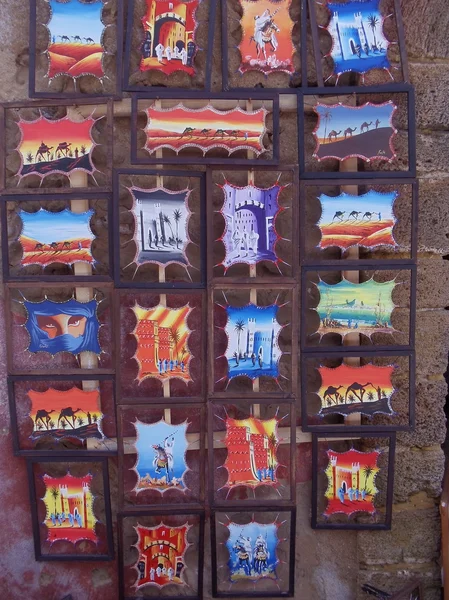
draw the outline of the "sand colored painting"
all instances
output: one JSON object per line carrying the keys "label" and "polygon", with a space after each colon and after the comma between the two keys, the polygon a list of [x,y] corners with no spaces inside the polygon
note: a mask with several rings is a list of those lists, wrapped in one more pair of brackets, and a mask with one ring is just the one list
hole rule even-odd
{"label": "sand colored painting", "polygon": [[257,70],[267,74],[278,71],[293,73],[293,63],[292,58],[295,51],[292,40],[293,21],[291,20],[289,12],[291,0],[272,1],[268,0],[239,0],[243,13],[240,22],[242,33],[242,40],[238,47],[241,55],[240,72],[244,73],[248,71]]}
{"label": "sand colored painting", "polygon": [[318,370],[321,377],[321,385],[318,392],[321,402],[321,408],[318,415],[322,417],[333,414],[340,414],[345,416],[356,413],[372,416],[377,413],[392,415],[393,413],[390,402],[392,394],[396,391],[391,382],[391,378],[395,366],[378,366],[370,364],[358,367],[343,364],[335,368],[330,368],[321,366]]}
{"label": "sand colored painting", "polygon": [[61,75],[67,75],[75,79],[83,75],[91,75],[101,79],[104,75],[102,62],[103,56],[102,36],[104,31],[104,26],[101,20],[102,11],[104,5],[102,0],[70,0],[66,1],[48,0],[51,11],[50,20],[47,24],[50,41],[47,52],[49,60],[48,76],[49,80]]}
{"label": "sand colored painting", "polygon": [[378,491],[375,486],[375,478],[380,469],[377,463],[380,451],[362,452],[353,449],[345,452],[335,452],[330,450],[327,452],[329,463],[325,471],[328,481],[328,487],[325,493],[327,505],[324,515],[328,517],[333,514],[343,513],[349,516],[357,512],[372,514],[376,512],[374,504],[374,498]]}
{"label": "sand colored painting", "polygon": [[318,224],[322,234],[318,247],[322,249],[333,246],[345,249],[354,246],[359,246],[372,249],[381,246],[397,247],[397,244],[393,236],[393,228],[396,222],[393,212],[393,204],[398,195],[396,191],[384,193],[372,190],[359,196],[344,192],[334,198],[321,193],[319,197],[322,209],[321,219]]}
{"label": "sand colored painting", "polygon": [[239,149],[252,150],[258,155],[266,151],[263,142],[265,131],[266,108],[262,108],[252,111],[236,108],[226,111],[221,111],[209,105],[199,109],[189,109],[179,103],[176,107],[165,109],[160,109],[153,107],[146,109],[148,121],[145,130],[147,137],[145,148],[150,154],[161,148],[170,148],[178,154],[182,149],[190,147],[199,148],[205,154],[213,148],[222,148],[228,151],[229,155]]}
{"label": "sand colored painting", "polygon": [[229,553],[228,567],[230,572],[230,579],[232,583],[242,580],[258,581],[263,578],[277,579],[276,567],[278,563],[277,554],[277,548],[279,541],[277,535],[278,523],[263,524],[253,521],[247,524],[242,525],[231,522],[227,525],[229,536],[226,542],[226,546]]}
{"label": "sand colored painting", "polygon": [[339,283],[331,285],[321,281],[317,284],[320,294],[320,301],[316,309],[320,318],[320,325],[317,332],[321,335],[329,333],[340,333],[344,338],[345,334],[356,332],[370,337],[374,333],[392,333],[394,330],[391,324],[391,314],[395,306],[392,300],[393,290],[396,284],[394,280],[380,283],[372,279],[361,283],[353,283],[343,279]]}
{"label": "sand colored painting", "polygon": [[141,58],[140,71],[160,70],[167,75],[179,71],[185,72],[192,77],[195,73],[194,59],[198,49],[195,39],[195,32],[196,28],[195,13],[200,0],[192,0],[185,2],[181,0],[146,0],[146,12],[142,19],[142,24],[144,32],[144,39],[140,47]]}
{"label": "sand colored painting", "polygon": [[46,515],[44,523],[48,529],[47,541],[52,543],[58,540],[66,540],[75,543],[83,540],[87,540],[97,543],[98,539],[95,530],[96,519],[93,513],[93,496],[91,490],[92,474],[81,477],[73,477],[69,472],[66,476],[53,478],[48,475],[42,476],[46,489],[43,499],[46,507]]}
{"label": "sand colored painting", "polygon": [[184,553],[190,545],[187,541],[187,533],[191,527],[188,522],[180,526],[166,526],[162,521],[158,526],[148,527],[137,525],[135,529],[138,535],[138,540],[136,547],[139,552],[139,559],[135,566],[138,576],[136,587],[140,588],[144,586],[156,586],[160,588],[168,584],[187,585],[183,579],[183,574],[186,567]]}
{"label": "sand colored painting", "polygon": [[393,139],[397,131],[394,126],[392,119],[397,108],[391,100],[381,104],[366,103],[358,107],[353,107],[342,104],[328,105],[319,103],[313,108],[318,116],[318,123],[313,133],[316,141],[316,146],[313,157],[320,161],[327,158],[334,158],[340,160],[344,160],[350,157],[357,157],[369,162],[373,160],[384,160],[391,161],[395,156],[395,151],[393,147]]}
{"label": "sand colored painting", "polygon": [[173,309],[160,305],[147,309],[137,304],[132,308],[137,320],[137,324],[133,332],[137,342],[137,348],[134,357],[139,367],[137,378],[139,383],[148,377],[153,377],[163,381],[175,378],[179,378],[190,382],[189,364],[191,357],[191,352],[188,345],[190,331],[187,325],[187,319],[192,309],[187,305],[179,309]]}
{"label": "sand colored painting", "polygon": [[38,212],[31,213],[21,210],[18,214],[22,222],[22,232],[18,238],[23,250],[21,261],[22,266],[38,264],[44,267],[54,263],[60,263],[70,265],[79,262],[93,263],[94,261],[91,251],[92,242],[95,237],[90,228],[90,221],[94,213],[93,209],[83,213],[75,213],[68,209],[58,212],[52,212],[41,208]]}

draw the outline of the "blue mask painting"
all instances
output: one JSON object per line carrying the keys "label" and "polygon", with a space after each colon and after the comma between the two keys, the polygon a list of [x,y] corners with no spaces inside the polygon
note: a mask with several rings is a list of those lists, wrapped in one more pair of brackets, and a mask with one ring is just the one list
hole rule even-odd
{"label": "blue mask painting", "polygon": [[230,573],[230,578],[233,583],[243,579],[255,581],[262,578],[277,579],[276,568],[278,562],[276,552],[278,541],[276,523],[262,524],[253,521],[245,526],[231,522],[227,526],[229,533],[229,537],[226,542],[229,555],[228,565]]}
{"label": "blue mask painting", "polygon": [[47,300],[35,303],[27,301],[23,303],[27,311],[27,320],[25,325],[30,337],[30,341],[28,349],[31,352],[47,352],[54,355],[60,352],[68,352],[74,355],[84,352],[92,352],[99,355],[101,351],[98,338],[99,329],[100,325],[96,313],[98,304],[95,299],[85,303],[72,299],[68,301],[60,303]]}

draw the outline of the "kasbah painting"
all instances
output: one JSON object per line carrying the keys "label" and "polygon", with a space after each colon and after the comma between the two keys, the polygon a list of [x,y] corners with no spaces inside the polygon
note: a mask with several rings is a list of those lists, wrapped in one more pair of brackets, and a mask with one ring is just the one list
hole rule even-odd
{"label": "kasbah painting", "polygon": [[90,221],[95,211],[91,210],[81,213],[75,213],[68,209],[57,212],[48,211],[41,208],[38,212],[31,213],[21,210],[18,214],[22,222],[22,230],[18,240],[22,246],[23,252],[21,259],[21,266],[37,264],[43,267],[56,263],[71,265],[78,262],[84,262],[92,264],[94,260],[91,251],[92,242],[95,237],[90,228]]}
{"label": "kasbah painting", "polygon": [[138,524],[135,528],[138,535],[138,540],[136,547],[139,552],[139,559],[134,568],[138,571],[138,578],[135,585],[139,588],[149,585],[160,587],[170,584],[185,585],[182,575],[185,569],[185,552],[190,545],[187,541],[187,533],[191,527],[188,522],[180,526],[167,526],[162,522],[157,527],[146,527]]}
{"label": "kasbah painting", "polygon": [[101,411],[99,390],[84,390],[74,386],[69,390],[58,390],[50,388],[44,392],[40,392],[30,389],[28,395],[31,401],[31,407],[29,415],[33,422],[33,432],[30,438],[34,441],[44,438],[50,437],[58,441],[64,439],[72,437],[83,440],[90,438],[102,439],[104,437],[101,428],[101,423],[103,416]]}
{"label": "kasbah painting", "polygon": [[34,121],[19,121],[18,126],[21,133],[21,140],[17,148],[21,158],[21,166],[17,174],[21,178],[30,175],[37,175],[42,178],[50,174],[57,173],[66,175],[75,170],[81,170],[91,174],[95,171],[90,154],[95,144],[92,139],[91,131],[96,119],[90,117],[80,122],[74,122],[67,117],[57,120],[51,120],[41,117]]}
{"label": "kasbah painting", "polygon": [[47,541],[52,543],[58,540],[67,540],[74,544],[83,540],[88,540],[96,543],[98,540],[95,530],[96,519],[93,513],[93,496],[91,490],[92,475],[88,474],[83,477],[74,477],[69,473],[62,477],[52,477],[46,474],[42,477],[47,489],[43,498],[46,508],[46,517],[44,523],[48,529]]}
{"label": "kasbah painting", "polygon": [[104,76],[102,61],[103,57],[102,37],[104,28],[101,17],[104,4],[102,0],[49,0],[51,16],[47,26],[49,33],[49,45],[47,51],[49,66],[47,75],[50,81],[60,75],[67,75],[75,79],[83,75],[92,75],[100,79]]}
{"label": "kasbah painting", "polygon": [[361,413],[369,416],[380,413],[389,415],[393,414],[390,402],[391,397],[395,391],[391,381],[395,366],[378,366],[371,364],[358,367],[343,364],[335,368],[322,367],[318,368],[321,379],[321,385],[317,393],[321,400],[321,408],[318,414],[322,417],[333,414],[340,414],[345,416],[356,413]]}
{"label": "kasbah painting", "polygon": [[397,247],[397,244],[393,236],[393,228],[396,222],[393,212],[393,204],[398,195],[396,191],[383,193],[371,190],[359,196],[344,192],[334,198],[321,193],[319,197],[322,209],[321,217],[318,224],[322,234],[318,247],[322,249],[335,246],[345,250],[353,246],[358,246],[368,248],[374,248],[381,246]]}
{"label": "kasbah painting", "polygon": [[241,55],[240,72],[244,73],[248,71],[257,70],[267,74],[280,71],[293,73],[293,55],[295,51],[292,40],[293,21],[291,20],[289,12],[291,0],[272,1],[268,0],[240,0],[243,12],[240,22],[242,30],[242,40],[238,47]]}
{"label": "kasbah painting", "polygon": [[357,512],[362,512],[371,514],[375,513],[374,499],[378,491],[375,486],[375,479],[379,469],[377,462],[380,451],[362,452],[353,449],[345,452],[327,451],[329,462],[325,472],[328,480],[328,487],[325,493],[327,504],[324,516],[328,517],[337,513],[343,513],[349,516]]}
{"label": "kasbah painting", "polygon": [[191,353],[188,344],[190,331],[187,325],[187,319],[192,309],[187,305],[179,309],[172,309],[162,305],[149,309],[142,307],[136,303],[132,309],[137,319],[137,323],[133,333],[137,341],[137,347],[134,357],[139,367],[137,377],[139,383],[148,377],[154,377],[162,381],[174,378],[179,378],[190,382],[189,364]]}
{"label": "kasbah painting", "polygon": [[196,27],[195,14],[200,0],[192,0],[185,2],[178,0],[146,0],[146,13],[142,19],[142,24],[145,34],[144,40],[141,47],[140,71],[158,70],[168,75],[177,71],[182,71],[191,76],[195,75],[194,61],[197,50],[197,46],[195,42],[195,31]]}
{"label": "kasbah painting", "polygon": [[224,466],[228,474],[226,486],[230,488],[241,485],[255,487],[265,484],[271,485],[276,483],[276,474],[277,464],[276,453],[279,442],[277,435],[278,418],[263,420],[251,417],[243,420],[238,420],[230,418],[226,418],[226,429],[225,444],[227,451],[227,456]]}

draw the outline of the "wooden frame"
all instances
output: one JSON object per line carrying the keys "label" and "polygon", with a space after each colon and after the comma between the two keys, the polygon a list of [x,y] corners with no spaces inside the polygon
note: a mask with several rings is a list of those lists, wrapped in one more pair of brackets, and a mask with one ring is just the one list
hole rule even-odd
{"label": "wooden frame", "polygon": [[[208,21],[209,25],[207,37],[207,45],[204,75],[204,85],[200,88],[191,87],[187,88],[163,85],[135,85],[129,83],[130,78],[134,73],[130,72],[131,55],[133,50],[132,45],[132,33],[135,20],[134,16],[136,0],[130,0],[128,5],[127,24],[125,36],[125,46],[123,72],[122,87],[123,91],[130,92],[146,92],[150,90],[165,90],[169,89],[171,93],[184,93],[203,90],[207,91],[211,89],[212,63],[213,46],[215,29],[216,11],[218,0],[209,0],[208,17]],[[170,80],[170,76],[168,76],[168,83]]]}
{"label": "wooden frame", "polygon": [[[274,505],[268,505],[263,508],[250,506],[245,507],[243,506],[239,509],[231,509],[227,512],[225,508],[216,509],[212,509],[210,518],[211,536],[212,564],[212,597],[217,598],[231,597],[242,598],[253,598],[294,597],[295,567],[296,522],[296,507],[280,507],[276,504]],[[290,521],[288,545],[289,552],[288,567],[288,573],[287,584],[284,590],[279,590],[277,593],[273,591],[258,591],[250,592],[240,589],[240,591],[224,591],[219,589],[219,585],[217,573],[218,567],[218,558],[217,545],[218,541],[217,530],[217,515],[223,515],[229,520],[231,517],[230,513],[249,515],[252,513],[254,519],[255,515],[267,513],[267,512],[275,515],[273,522],[277,522],[280,515],[284,513],[290,515]]]}
{"label": "wooden frame", "polygon": [[[216,293],[228,291],[234,293],[246,292],[250,297],[249,304],[257,304],[257,294],[255,302],[251,302],[251,294],[265,289],[262,282],[252,284],[246,283],[234,287],[226,281],[218,283],[213,283],[209,286],[208,311],[208,356],[210,361],[207,366],[208,370],[208,395],[210,399],[237,399],[243,396],[249,400],[264,398],[269,399],[284,399],[295,398],[297,391],[297,363],[295,351],[297,347],[297,322],[296,317],[297,309],[296,286],[292,284],[282,283],[278,280],[274,283],[268,282],[271,292],[283,291],[291,295],[288,303],[291,307],[291,320],[285,326],[291,326],[291,352],[289,361],[292,377],[287,389],[283,390],[278,384],[279,391],[275,392],[259,391],[250,391],[242,389],[234,392],[228,389],[216,390],[216,356],[215,343],[216,335],[215,331],[217,327],[214,316],[216,302],[215,297]],[[281,356],[289,354],[285,352]]]}
{"label": "wooden frame", "polygon": [[254,95],[248,92],[242,92],[234,95],[226,93],[216,93],[212,95],[189,90],[173,98],[173,93],[169,90],[165,90],[152,93],[133,95],[131,102],[131,165],[153,165],[157,164],[192,165],[202,164],[213,165],[238,165],[259,166],[276,165],[279,161],[279,95],[272,93],[259,94],[256,101],[262,102],[267,101],[273,103],[271,112],[273,120],[272,141],[272,158],[236,158],[231,156],[230,158],[180,156],[172,153],[170,157],[139,157],[138,136],[138,129],[137,125],[140,101],[155,101],[166,99],[191,102],[198,107],[196,100],[201,100],[200,105],[206,101],[212,102],[223,100],[238,102],[242,100],[251,100]]}
{"label": "wooden frame", "polygon": [[114,276],[116,288],[159,289],[163,286],[169,288],[203,289],[206,285],[206,192],[205,173],[200,171],[162,170],[115,169],[113,175],[113,236],[119,242],[120,238],[120,177],[124,175],[149,176],[155,176],[161,179],[166,176],[173,177],[192,178],[198,182],[200,199],[199,215],[200,219],[200,229],[199,233],[200,241],[200,278],[199,282],[177,281],[146,281],[135,282],[121,279],[120,252],[120,244],[116,243],[114,247]]}
{"label": "wooden frame", "polygon": [[[102,173],[107,181],[112,179],[112,148],[113,126],[113,100],[106,98],[100,99],[83,97],[75,100],[66,99],[45,99],[20,102],[13,102],[0,104],[0,135],[6,141],[6,115],[9,110],[46,107],[55,108],[63,107],[76,109],[84,118],[88,118],[96,107],[100,107],[97,119],[106,118],[105,135],[105,144],[101,144],[106,147],[106,170]],[[49,188],[41,186],[36,188],[21,186],[14,187],[7,184],[7,157],[17,149],[7,150],[5,141],[0,156],[0,192],[5,195],[28,195],[30,200],[32,195],[51,194],[50,193],[71,195],[107,193],[112,191],[112,185],[79,187]],[[17,177],[16,173],[13,178]]]}
{"label": "wooden frame", "polygon": [[[330,355],[326,350],[321,353],[304,353],[301,357],[301,423],[303,431],[328,432],[339,432],[343,435],[354,432],[360,432],[361,430],[385,432],[392,431],[412,431],[415,426],[415,393],[416,359],[414,351],[407,351],[383,352],[374,351],[363,353],[358,353],[355,351],[351,353],[343,352],[335,352]],[[354,425],[341,423],[335,424],[329,423],[325,423],[323,418],[323,424],[314,424],[309,422],[310,415],[308,408],[307,361],[314,360],[318,362],[322,359],[329,358],[329,355],[334,359],[346,359],[363,357],[365,359],[373,359],[383,357],[387,357],[393,359],[396,357],[403,357],[408,360],[409,381],[408,392],[408,423],[403,425],[398,425],[394,423],[394,414],[391,418],[392,424],[390,425],[385,424],[373,425],[370,423],[366,425]],[[317,394],[317,392],[309,392],[312,394]],[[353,414],[360,415],[360,413],[351,413]],[[396,391],[400,391],[399,387]]]}
{"label": "wooden frame", "polygon": [[112,389],[112,398],[110,402],[113,412],[112,416],[115,427],[115,437],[117,437],[117,420],[115,400],[114,379],[113,375],[56,375],[48,374],[48,376],[9,376],[7,382],[13,446],[13,451],[15,456],[34,456],[47,457],[50,455],[58,455],[62,460],[62,457],[72,457],[87,456],[91,457],[113,456],[117,455],[117,450],[107,449],[97,450],[88,446],[84,449],[68,449],[61,445],[53,450],[45,450],[23,449],[21,445],[19,422],[17,411],[18,404],[16,400],[15,389],[17,383],[24,382],[30,382],[30,383],[42,381],[61,382],[68,381],[72,382],[81,381],[87,381],[110,382]]}
{"label": "wooden frame", "polygon": [[[318,86],[322,87],[326,84],[323,77],[322,64],[322,59],[319,40],[318,32],[320,28],[317,23],[316,12],[316,0],[308,0],[311,29],[316,72],[317,74]],[[403,82],[409,82],[409,77],[408,64],[402,15],[399,0],[394,0],[394,12],[396,23],[396,27],[400,57],[401,72]],[[385,84],[385,87],[394,84]]]}
{"label": "wooden frame", "polygon": [[[367,260],[371,259],[396,261],[400,264],[415,264],[417,257],[418,225],[418,181],[414,179],[410,180],[400,179],[375,179],[371,182],[366,179],[352,179],[348,182],[344,180],[346,173],[334,180],[326,179],[301,180],[300,185],[300,236],[299,234],[301,264],[306,265],[317,262],[321,260],[327,264],[338,263],[344,266],[340,259],[330,260],[323,256],[326,251],[317,247],[313,248],[315,257],[309,259],[310,250],[308,251],[307,237],[309,230],[309,221],[307,217],[307,202],[306,191],[311,188],[322,188],[326,189],[337,185],[340,190],[348,185],[363,186],[370,190],[378,186],[407,186],[411,186],[410,221],[410,244],[409,257],[394,259],[379,257],[379,247],[375,247],[371,250],[363,246],[369,254]],[[355,244],[343,251],[338,247],[341,256],[352,248],[360,249],[359,245]],[[388,251],[392,253],[408,250],[406,245],[403,250],[401,245],[398,250],[395,249]],[[360,262],[362,267],[365,261],[363,257]],[[396,223],[401,222],[398,218]]]}
{"label": "wooden frame", "polygon": [[[298,252],[299,248],[298,217],[298,203],[299,187],[298,170],[296,166],[274,167],[266,167],[262,169],[249,169],[245,166],[237,165],[228,169],[208,167],[206,172],[207,198],[207,230],[209,234],[207,238],[207,253],[208,257],[207,274],[207,280],[212,283],[225,282],[230,284],[253,283],[277,283],[281,281],[287,283],[295,283],[298,278]],[[290,246],[291,250],[289,257],[291,274],[285,277],[281,272],[279,275],[257,276],[257,267],[259,263],[265,263],[263,259],[252,265],[243,262],[239,263],[248,269],[247,277],[239,277],[224,275],[220,276],[214,274],[216,269],[215,260],[217,243],[221,243],[221,239],[214,239],[216,216],[221,212],[214,210],[213,194],[214,188],[213,173],[237,173],[248,172],[248,184],[254,185],[254,180],[258,174],[267,173],[280,176],[285,173],[292,177],[292,182],[287,184],[291,191],[291,206],[286,207],[290,212],[292,221]]]}
{"label": "wooden frame", "polygon": [[[46,457],[27,457],[27,468],[30,497],[31,512],[33,527],[35,558],[38,561],[62,561],[69,562],[86,561],[109,561],[114,559],[114,547],[109,483],[108,460],[106,457],[71,457],[69,461],[64,458],[46,455]],[[70,463],[100,464],[102,471],[103,497],[105,516],[105,541],[107,548],[107,552],[99,554],[93,554],[89,555],[82,553],[45,554],[42,552],[41,529],[41,525],[38,514],[38,500],[36,486],[36,477],[34,469],[34,464],[60,463],[67,466],[68,473]]]}
{"label": "wooden frame", "polygon": [[408,154],[407,158],[408,170],[356,171],[347,171],[343,174],[345,179],[351,180],[370,179],[394,179],[416,177],[416,133],[415,110],[415,96],[414,87],[408,84],[391,84],[384,86],[356,87],[347,86],[329,87],[321,87],[298,90],[298,138],[299,172],[300,180],[314,180],[335,179],[336,171],[312,171],[307,169],[306,160],[305,99],[311,96],[316,102],[321,97],[335,97],[340,96],[347,100],[348,96],[356,98],[360,95],[368,96],[368,100],[372,100],[374,94],[407,94],[407,148]]}
{"label": "wooden frame", "polygon": [[[370,345],[359,346],[351,345],[345,346],[345,352],[351,352],[353,356],[362,356],[367,352],[373,351],[390,353],[394,354],[397,350],[413,351],[415,342],[416,304],[416,290],[417,268],[416,264],[408,264],[404,266],[402,261],[344,260],[336,261],[302,265],[301,293],[301,308],[300,339],[301,351],[313,353],[320,352],[332,353],[341,352],[342,346],[334,346],[321,344],[321,338],[316,345],[309,344],[306,325],[310,311],[315,309],[308,304],[307,273],[312,272],[320,274],[320,272],[379,271],[391,270],[399,272],[410,271],[410,290],[408,311],[409,311],[408,319],[409,327],[408,344],[377,345],[371,341]],[[318,330],[310,334],[311,335],[318,335]]]}
{"label": "wooden frame", "polygon": [[[390,530],[392,519],[392,509],[394,482],[394,465],[396,438],[396,432],[377,432],[368,428],[355,430],[350,433],[346,433],[346,430],[339,432],[330,432],[312,433],[312,513],[311,528],[316,529],[351,530]],[[318,448],[319,440],[329,441],[336,440],[340,440],[348,441],[352,439],[359,440],[364,438],[381,438],[389,440],[388,449],[388,458],[387,481],[385,518],[383,523],[360,523],[350,522],[350,516],[347,517],[348,522],[320,522],[318,519],[318,475],[321,470],[319,467]]]}
{"label": "wooden frame", "polygon": [[[29,94],[30,98],[69,99],[85,99],[98,98],[106,98],[111,95],[114,99],[121,99],[121,89],[122,53],[123,40],[124,14],[123,0],[115,0],[117,11],[117,20],[115,24],[116,31],[115,74],[115,91],[109,94],[91,93],[87,94],[78,91],[65,93],[63,92],[41,91],[37,91],[36,86],[36,78],[37,57],[38,53],[37,46],[37,31],[38,25],[44,26],[49,24],[37,24],[37,5],[40,0],[30,0],[30,14],[29,19],[30,35]],[[85,77],[91,77],[89,74]],[[103,34],[107,26],[106,24]]]}
{"label": "wooden frame", "polygon": [[[0,197],[0,205],[2,224],[3,279],[6,282],[17,282],[21,281],[26,282],[37,281],[53,283],[54,282],[75,283],[79,281],[88,281],[94,283],[112,282],[113,262],[113,250],[112,211],[112,199],[110,194],[106,193],[91,194],[87,199],[90,201],[100,200],[104,202],[107,213],[107,243],[108,247],[107,252],[108,262],[107,267],[108,275],[57,275],[47,274],[45,267],[40,274],[34,275],[11,275],[10,263],[9,258],[10,253],[9,244],[9,229],[7,219],[7,202],[13,202],[17,205],[20,202],[40,202],[45,203],[57,200],[64,201],[68,203],[76,199],[75,191],[78,189],[73,187],[73,193],[68,193],[44,195],[17,194],[10,196],[5,195]],[[86,194],[79,193],[78,195],[86,199]],[[72,265],[67,265],[73,269],[73,262]],[[94,240],[99,239],[96,236]]]}
{"label": "wooden frame", "polygon": [[170,517],[171,515],[182,516],[193,516],[197,517],[199,526],[198,555],[198,570],[197,585],[198,593],[193,595],[163,595],[168,600],[202,600],[203,596],[203,578],[204,556],[204,545],[205,517],[204,510],[182,507],[177,507],[174,513],[173,508],[163,508],[155,510],[130,510],[118,513],[118,551],[119,573],[119,596],[120,600],[135,600],[145,596],[140,596],[130,595],[126,593],[124,554],[124,520],[131,517],[140,518],[148,517],[159,518]]}
{"label": "wooden frame", "polygon": [[[169,405],[165,404],[129,405],[118,406],[118,442],[119,486],[119,509],[127,513],[131,511],[149,511],[153,506],[153,510],[170,509],[177,511],[177,507],[198,509],[204,504],[205,484],[203,476],[205,465],[205,408],[203,404],[187,402],[183,405]],[[186,491],[191,491],[191,498],[186,501],[186,495],[180,489],[176,499],[172,493],[168,501],[165,500],[164,494],[155,488],[151,491],[153,496],[148,504],[139,500],[138,493],[136,493],[134,503],[129,502],[125,504],[127,497],[133,490],[125,490],[125,470],[132,470],[132,468],[125,468],[125,458],[126,450],[131,449],[129,453],[137,456],[137,449],[124,434],[124,424],[126,411],[140,414],[146,411],[159,412],[171,419],[174,411],[182,412],[183,417],[190,410],[198,410],[199,429],[198,433],[187,433],[186,436],[190,436],[189,444],[185,452],[190,452],[194,450],[199,452],[198,469],[195,481],[198,488],[197,499],[193,491],[186,487]],[[149,425],[158,423],[160,421],[150,421]],[[137,432],[133,439],[137,441]],[[186,471],[193,471],[189,467]],[[168,415],[165,411],[169,411]]]}
{"label": "wooden frame", "polygon": [[[272,502],[281,508],[285,506],[291,506],[295,504],[296,486],[295,468],[296,444],[292,441],[296,439],[296,417],[295,404],[281,401],[276,405],[286,410],[291,424],[282,427],[285,437],[279,438],[279,444],[289,445],[289,465],[281,465],[288,473],[289,482],[288,487],[288,492],[283,498],[277,490],[272,499],[265,497],[261,499],[256,499],[256,488],[243,484],[235,487],[241,490],[245,488],[249,496],[253,495],[253,498],[220,499],[216,499],[216,473],[217,469],[214,450],[218,447],[224,449],[224,437],[225,431],[215,432],[213,428],[215,411],[221,407],[226,411],[226,405],[237,405],[249,415],[259,419],[261,405],[273,404],[273,400],[257,400],[257,404],[242,399],[228,402],[217,400],[208,403],[207,445],[208,449],[208,466],[209,506],[230,509],[244,508],[249,502],[253,506],[263,507],[268,505]],[[219,466],[224,468],[224,464]]]}

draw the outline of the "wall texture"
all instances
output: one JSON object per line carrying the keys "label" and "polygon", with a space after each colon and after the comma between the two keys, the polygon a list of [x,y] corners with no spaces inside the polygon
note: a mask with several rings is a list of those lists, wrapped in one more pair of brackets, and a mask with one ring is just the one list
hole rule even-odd
{"label": "wall texture", "polygon": [[[425,582],[425,600],[437,600],[440,596],[440,544],[438,503],[444,466],[444,455],[441,447],[446,435],[444,407],[447,390],[444,376],[447,366],[449,339],[449,263],[442,258],[449,253],[449,105],[447,100],[449,55],[447,36],[449,25],[449,10],[446,0],[402,0],[411,75],[417,91],[417,129],[418,171],[420,180],[417,360],[416,432],[398,435],[392,532],[344,532],[312,531],[309,526],[311,450],[309,444],[301,445],[298,450],[298,504],[296,590],[296,598],[351,600],[364,597],[359,586],[365,582],[390,590],[396,589],[407,579],[415,575]],[[36,563],[34,559],[30,513],[24,460],[12,456],[5,378],[4,320],[0,316],[0,501],[2,520],[0,530],[0,597],[10,600],[59,600],[69,592],[75,600],[117,599],[117,564]],[[0,79],[0,101],[26,100],[28,81],[28,25],[27,2],[2,0]],[[284,148],[281,153],[285,160],[295,160],[289,153],[296,142],[287,115],[282,124]],[[116,166],[127,166],[128,157],[122,146],[116,154]],[[127,138],[127,120],[117,123],[120,142]],[[210,597],[210,572],[206,569],[205,594]],[[111,461],[112,483],[115,478],[116,465]],[[117,488],[113,486],[113,504]]]}

